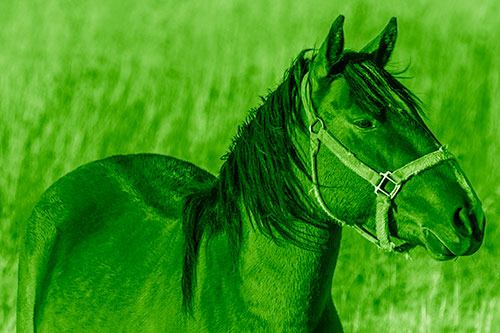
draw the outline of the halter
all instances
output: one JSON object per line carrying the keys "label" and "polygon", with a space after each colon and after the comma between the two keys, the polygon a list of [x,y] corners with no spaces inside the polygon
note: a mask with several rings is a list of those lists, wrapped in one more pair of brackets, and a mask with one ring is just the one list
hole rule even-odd
{"label": "halter", "polygon": [[[301,81],[301,100],[308,118],[310,137],[310,150],[312,185],[315,197],[323,211],[335,222],[341,226],[348,225],[353,228],[365,238],[383,250],[390,251],[404,252],[414,247],[408,243],[396,247],[395,243],[391,241],[388,220],[388,216],[392,201],[399,192],[404,182],[425,170],[439,165],[443,162],[450,160],[456,162],[455,157],[442,146],[437,150],[412,161],[395,171],[378,172],[363,162],[345,147],[333,136],[326,130],[323,120],[315,112],[312,105],[309,78],[308,72]],[[348,224],[335,216],[325,202],[321,194],[318,176],[317,157],[321,144],[325,145],[340,161],[354,172],[373,186],[376,197],[376,236],[360,225],[354,224]],[[457,162],[452,164],[453,170],[460,185],[464,190],[471,201],[472,208],[477,204],[477,198]]]}

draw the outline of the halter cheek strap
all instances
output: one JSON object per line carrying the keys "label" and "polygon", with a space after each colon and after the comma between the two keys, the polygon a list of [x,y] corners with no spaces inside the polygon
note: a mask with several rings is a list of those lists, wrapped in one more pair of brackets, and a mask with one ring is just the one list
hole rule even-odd
{"label": "halter cheek strap", "polygon": [[[377,172],[359,159],[326,130],[323,120],[315,114],[311,101],[310,86],[307,73],[304,77],[301,84],[301,99],[309,122],[312,187],[315,197],[323,211],[335,222],[341,226],[348,225],[353,228],[368,240],[384,250],[402,252],[412,247],[410,244],[406,243],[398,247],[391,241],[388,220],[389,211],[391,207],[392,201],[399,192],[404,182],[423,171],[441,164],[445,161],[456,161],[453,155],[442,146],[437,150],[414,160],[393,172]],[[321,194],[318,176],[317,155],[321,145],[325,145],[340,161],[354,172],[373,186],[376,197],[376,236],[360,225],[354,224],[348,224],[335,216],[325,202]],[[473,206],[475,206],[477,199],[471,187],[457,163],[452,163],[457,180],[468,196]]]}

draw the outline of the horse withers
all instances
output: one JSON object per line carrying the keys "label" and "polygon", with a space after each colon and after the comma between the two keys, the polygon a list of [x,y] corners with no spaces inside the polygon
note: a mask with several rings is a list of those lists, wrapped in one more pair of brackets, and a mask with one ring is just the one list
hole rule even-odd
{"label": "horse withers", "polygon": [[422,121],[418,99],[385,69],[396,41],[396,20],[392,19],[380,35],[359,52],[344,50],[343,16],[338,16],[319,50],[303,50],[287,71],[283,81],[249,117],[234,140],[217,177],[189,163],[167,156],[148,154],[116,156],[84,165],[55,182],[42,196],[29,219],[20,257],[18,303],[18,332],[47,331],[208,331],[212,332],[243,331],[259,332],[342,331],[330,293],[343,225],[352,227],[377,246],[388,251],[404,252],[420,244],[434,259],[444,260],[475,253],[482,243],[485,221],[480,202],[452,154],[440,144]]}

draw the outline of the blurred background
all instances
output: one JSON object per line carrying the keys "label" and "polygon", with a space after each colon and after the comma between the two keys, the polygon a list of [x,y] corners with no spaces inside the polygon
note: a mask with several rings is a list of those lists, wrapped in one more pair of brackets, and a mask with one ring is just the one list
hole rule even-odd
{"label": "blurred background", "polygon": [[259,105],[259,96],[276,87],[292,60],[302,49],[320,45],[334,19],[340,14],[345,14],[346,47],[357,50],[381,31],[391,16],[397,16],[399,32],[397,46],[389,66],[397,70],[411,64],[403,83],[425,102],[428,126],[458,157],[483,203],[487,218],[486,235],[483,247],[474,255],[449,262],[433,262],[423,250],[415,250],[410,261],[399,255],[382,253],[351,230],[346,230],[334,279],[333,298],[347,332],[494,332],[500,328],[500,253],[498,220],[500,216],[500,112],[498,104],[500,97],[500,3],[495,0],[472,1],[440,0],[397,1],[255,0],[168,1],[94,0],[2,0],[0,4],[0,331],[14,332],[17,279],[17,250],[27,217],[38,198],[49,185],[69,171],[87,162],[117,154],[152,152],[170,155],[190,161],[216,174],[232,137],[250,108]]}

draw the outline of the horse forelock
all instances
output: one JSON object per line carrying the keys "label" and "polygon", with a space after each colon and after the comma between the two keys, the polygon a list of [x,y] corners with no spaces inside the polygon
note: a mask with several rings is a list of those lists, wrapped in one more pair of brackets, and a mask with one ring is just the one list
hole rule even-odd
{"label": "horse forelock", "polygon": [[396,71],[389,71],[381,67],[374,63],[370,54],[359,52],[345,51],[338,62],[332,69],[330,75],[332,79],[340,75],[344,77],[357,104],[363,109],[378,118],[384,118],[387,113],[396,114],[406,121],[407,126],[414,126],[415,122],[419,124],[423,124],[422,116],[424,115],[422,109],[420,99],[396,79],[407,71],[408,67],[402,70]]}

